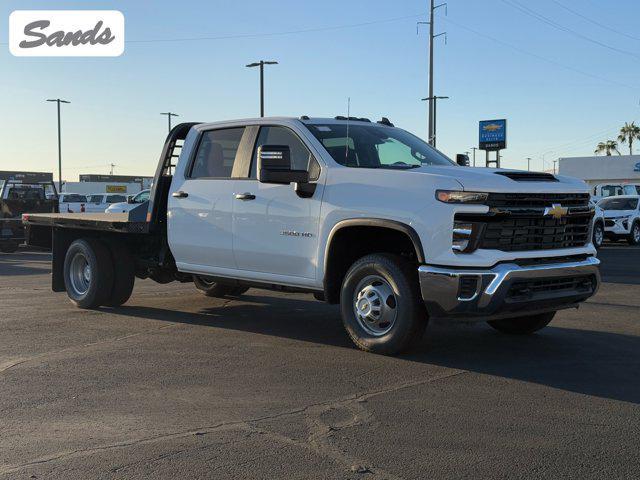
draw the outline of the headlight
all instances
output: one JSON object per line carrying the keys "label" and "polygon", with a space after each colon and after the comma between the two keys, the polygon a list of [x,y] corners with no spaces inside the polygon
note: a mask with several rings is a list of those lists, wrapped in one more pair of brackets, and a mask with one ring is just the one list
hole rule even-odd
{"label": "headlight", "polygon": [[442,202],[447,203],[481,204],[485,203],[488,197],[488,193],[441,190],[436,190],[436,199]]}

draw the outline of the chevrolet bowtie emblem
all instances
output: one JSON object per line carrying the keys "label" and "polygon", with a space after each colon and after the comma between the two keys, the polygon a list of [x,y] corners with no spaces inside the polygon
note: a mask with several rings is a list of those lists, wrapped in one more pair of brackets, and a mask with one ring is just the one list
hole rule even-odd
{"label": "chevrolet bowtie emblem", "polygon": [[551,216],[556,219],[560,219],[568,214],[568,208],[564,207],[560,204],[552,204],[552,207],[546,207],[544,211],[544,216]]}

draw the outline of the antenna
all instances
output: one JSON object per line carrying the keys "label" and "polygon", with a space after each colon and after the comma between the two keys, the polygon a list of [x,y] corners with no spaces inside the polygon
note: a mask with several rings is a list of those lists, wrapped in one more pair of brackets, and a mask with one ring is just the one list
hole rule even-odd
{"label": "antenna", "polygon": [[349,141],[349,132],[350,110],[350,97],[348,97],[347,106],[347,117],[346,130],[345,151],[345,163],[348,159]]}

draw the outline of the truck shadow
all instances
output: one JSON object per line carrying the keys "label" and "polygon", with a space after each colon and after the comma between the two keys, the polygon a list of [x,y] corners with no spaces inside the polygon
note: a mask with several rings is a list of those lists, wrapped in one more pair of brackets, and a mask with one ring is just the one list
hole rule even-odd
{"label": "truck shadow", "polygon": [[[508,336],[495,331],[484,324],[459,324],[431,322],[422,342],[414,351],[396,358],[375,357],[375,363],[406,361],[435,365],[538,384],[577,393],[635,403],[640,403],[640,383],[637,378],[640,362],[640,337],[601,331],[550,326],[532,336]],[[356,350],[343,329],[338,308],[318,302],[289,298],[243,296],[243,303],[205,308],[194,314],[149,307],[125,306],[118,310],[119,314],[186,324],[207,326],[352,349],[354,355],[366,355]]]}

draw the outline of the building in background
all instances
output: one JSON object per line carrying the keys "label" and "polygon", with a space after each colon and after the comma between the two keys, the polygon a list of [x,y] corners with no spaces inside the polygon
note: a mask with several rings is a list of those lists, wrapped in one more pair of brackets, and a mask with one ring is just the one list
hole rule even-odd
{"label": "building in background", "polygon": [[134,194],[150,187],[154,177],[115,175],[93,174],[81,174],[79,177],[79,182],[64,182],[62,189],[64,192],[84,194],[99,193],[109,193]]}
{"label": "building in background", "polygon": [[610,156],[569,157],[559,158],[559,174],[579,178],[583,180],[592,187],[599,184],[625,184],[627,183],[640,184],[640,155],[612,155]]}

